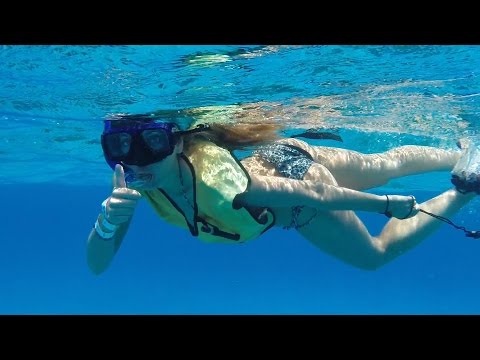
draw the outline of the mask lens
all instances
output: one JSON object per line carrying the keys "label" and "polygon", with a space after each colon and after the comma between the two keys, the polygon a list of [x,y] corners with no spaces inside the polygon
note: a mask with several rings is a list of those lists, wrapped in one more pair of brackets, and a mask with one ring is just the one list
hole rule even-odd
{"label": "mask lens", "polygon": [[112,157],[120,157],[125,156],[129,153],[131,145],[132,139],[130,134],[126,133],[116,133],[114,134],[110,134],[105,137],[105,143],[108,151]]}
{"label": "mask lens", "polygon": [[151,129],[149,130],[144,130],[142,133],[142,137],[146,145],[154,152],[170,152],[170,145],[168,136],[164,130],[160,129]]}

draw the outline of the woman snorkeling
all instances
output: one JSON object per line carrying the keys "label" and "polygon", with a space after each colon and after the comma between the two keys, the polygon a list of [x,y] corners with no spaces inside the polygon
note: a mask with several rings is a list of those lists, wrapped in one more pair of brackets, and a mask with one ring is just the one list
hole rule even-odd
{"label": "woman snorkeling", "polygon": [[[98,275],[107,269],[124,239],[139,200],[145,198],[159,216],[171,224],[185,228],[193,235],[206,242],[238,244],[253,240],[274,226],[297,231],[321,250],[355,267],[372,270],[384,265],[417,245],[441,226],[441,220],[445,221],[473,199],[479,189],[478,182],[460,169],[452,179],[454,187],[418,205],[414,196],[390,195],[376,195],[365,191],[385,184],[392,179],[410,175],[438,171],[450,171],[466,164],[466,158],[472,151],[448,150],[425,146],[401,146],[378,154],[366,154],[339,148],[310,145],[296,138],[282,138],[278,135],[279,125],[271,123],[261,124],[202,124],[181,130],[179,118],[155,114],[118,115],[105,120],[101,141],[105,159],[114,172],[112,194],[103,201],[100,213],[87,241],[87,259],[90,269]],[[390,219],[378,235],[371,235],[354,211],[365,211],[388,215]],[[250,156],[240,160],[233,151],[254,149]]]}

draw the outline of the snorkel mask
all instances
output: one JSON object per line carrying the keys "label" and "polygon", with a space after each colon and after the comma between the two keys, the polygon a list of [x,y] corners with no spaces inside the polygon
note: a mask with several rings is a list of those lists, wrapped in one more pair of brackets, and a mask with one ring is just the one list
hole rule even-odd
{"label": "snorkel mask", "polygon": [[117,120],[104,120],[104,130],[101,136],[101,142],[105,159],[110,167],[114,170],[116,164],[124,163],[128,165],[145,166],[162,160],[172,154],[180,135],[188,133],[203,131],[208,130],[208,125],[202,124],[191,130],[181,131],[175,123],[144,115],[129,115]]}

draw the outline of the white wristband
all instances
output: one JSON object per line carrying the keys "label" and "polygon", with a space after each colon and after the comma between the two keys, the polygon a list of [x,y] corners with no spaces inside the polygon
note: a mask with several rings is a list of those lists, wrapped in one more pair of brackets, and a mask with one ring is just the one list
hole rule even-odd
{"label": "white wristband", "polygon": [[113,224],[108,221],[106,211],[106,204],[108,199],[105,199],[102,203],[102,207],[101,205],[102,211],[102,223],[101,223],[104,228],[112,232],[114,232],[118,229],[118,225]]}
{"label": "white wristband", "polygon": [[95,230],[100,237],[105,240],[110,239],[115,235],[115,232],[104,232],[101,228],[98,222],[98,218],[94,226]]}

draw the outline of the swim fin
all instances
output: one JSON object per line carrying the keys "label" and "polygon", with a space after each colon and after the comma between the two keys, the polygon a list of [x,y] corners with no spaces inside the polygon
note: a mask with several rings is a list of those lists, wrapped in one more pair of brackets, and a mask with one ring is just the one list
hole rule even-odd
{"label": "swim fin", "polygon": [[317,129],[316,129],[311,128],[304,132],[290,136],[292,138],[297,138],[318,139],[328,139],[343,142],[343,139],[338,135],[328,132],[321,132]]}

